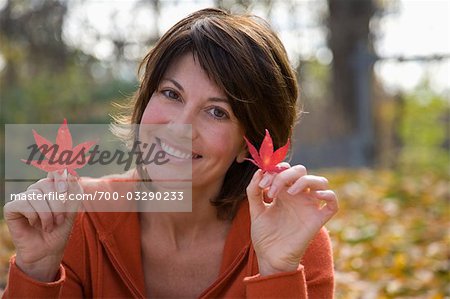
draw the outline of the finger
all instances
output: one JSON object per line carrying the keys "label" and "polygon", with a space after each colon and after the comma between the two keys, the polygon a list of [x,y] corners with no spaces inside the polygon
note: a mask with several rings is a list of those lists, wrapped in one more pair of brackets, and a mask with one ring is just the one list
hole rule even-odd
{"label": "finger", "polygon": [[27,187],[26,191],[23,193],[27,193],[25,192],[36,189],[39,189],[39,185],[43,183],[43,182],[47,182],[48,180],[48,178],[43,178]]}
{"label": "finger", "polygon": [[306,168],[302,165],[296,165],[282,172],[277,174],[273,180],[272,185],[271,185],[267,194],[271,198],[275,198],[282,189],[293,184],[297,180],[307,174]]}
{"label": "finger", "polygon": [[57,226],[61,225],[64,221],[66,213],[66,206],[64,203],[66,199],[66,198],[65,194],[58,194],[56,198],[56,195],[55,198],[47,201],[48,204],[53,215],[54,224],[58,225]]}
{"label": "finger", "polygon": [[67,180],[68,186],[68,190],[67,192],[71,194],[80,194],[84,193],[83,189],[80,184],[79,182],[79,178],[70,174],[68,174]]}
{"label": "finger", "polygon": [[60,173],[57,171],[51,173],[52,178],[53,176],[54,182],[54,189],[58,191],[60,193],[65,193],[68,191],[67,174],[67,170],[65,170]]}
{"label": "finger", "polygon": [[258,215],[264,211],[265,207],[263,200],[263,189],[260,188],[259,185],[263,177],[262,170],[258,169],[255,173],[246,190],[249,203],[250,213],[253,217],[257,217]]}
{"label": "finger", "polygon": [[292,167],[291,166],[288,162],[281,162],[277,164],[277,167],[282,168],[288,169]]}
{"label": "finger", "polygon": [[[29,221],[30,225],[36,228],[36,229],[43,230],[44,227],[41,222],[38,214],[34,209],[31,204],[31,201],[38,200],[37,198],[38,196],[43,197],[42,193],[39,189],[39,185],[46,181],[46,178],[42,179],[41,179],[35,183],[28,186],[24,194],[26,194],[26,197],[29,198],[30,195],[32,199],[27,199],[25,202],[27,202],[27,206],[28,204],[34,212],[34,216],[32,216],[33,219],[29,219]],[[35,215],[36,219],[34,219]]]}
{"label": "finger", "polygon": [[64,216],[64,205],[65,193],[60,193],[57,191],[55,191],[58,183],[57,180],[61,181],[61,174],[58,174],[58,172],[49,172],[47,178],[39,181],[34,187],[42,191],[45,196],[45,199],[52,213],[54,225],[59,225],[63,222]]}
{"label": "finger", "polygon": [[62,172],[57,171],[52,173],[54,181],[54,189],[62,195],[61,200],[57,200],[50,202],[50,206],[55,216],[55,223],[60,226],[65,220],[66,214],[65,216],[66,208],[64,204],[67,198],[68,186],[68,181],[67,183],[68,177],[67,171],[65,168]]}
{"label": "finger", "polygon": [[325,205],[322,206],[321,211],[325,221],[323,222],[327,222],[332,216],[336,214],[339,209],[338,200],[336,194],[331,190],[322,190],[318,191],[312,191],[311,194],[312,195],[321,200],[325,202]]}
{"label": "finger", "polygon": [[4,207],[4,217],[6,221],[14,221],[24,219],[28,220],[29,225],[33,227],[40,228],[39,217],[36,212],[30,204],[28,200],[18,200],[13,202],[8,202]]}
{"label": "finger", "polygon": [[[62,179],[58,179],[58,174],[55,172],[40,184],[39,185],[40,190],[46,195],[46,200],[49,207],[52,213],[53,217],[53,221],[56,226],[60,225],[64,222],[65,214],[65,207],[64,202],[66,198],[66,193],[55,192],[55,185],[59,185],[57,181]],[[67,185],[65,181],[63,182]]]}
{"label": "finger", "polygon": [[44,198],[44,194],[45,195],[43,191],[39,189],[33,189],[25,192],[28,192],[26,193],[42,194],[41,200],[36,196],[35,195],[35,199],[27,200],[30,205],[38,215],[41,223],[42,230],[46,232],[50,232],[52,231],[54,226],[53,215],[49,206],[47,202]]}
{"label": "finger", "polygon": [[[260,188],[265,188],[269,187],[272,183],[276,175],[275,173],[266,172],[263,177],[259,185]],[[291,168],[290,164],[287,162],[281,162],[277,164],[277,167],[287,169]]]}
{"label": "finger", "polygon": [[262,175],[262,178],[258,185],[261,188],[265,188],[271,185],[273,180],[275,176],[276,175],[268,172],[267,172]]}
{"label": "finger", "polygon": [[[84,192],[79,182],[78,178],[70,174],[68,174],[68,180],[67,178],[68,186],[68,194],[76,195],[77,194],[83,194]],[[77,200],[66,200],[65,203],[67,205],[66,210],[68,218],[73,219],[73,218],[78,210],[79,205],[79,201]]]}
{"label": "finger", "polygon": [[324,190],[329,188],[329,184],[327,179],[325,177],[310,175],[305,175],[297,180],[293,185],[288,188],[287,192],[292,195],[296,195],[300,192],[302,192],[306,189],[317,190]]}

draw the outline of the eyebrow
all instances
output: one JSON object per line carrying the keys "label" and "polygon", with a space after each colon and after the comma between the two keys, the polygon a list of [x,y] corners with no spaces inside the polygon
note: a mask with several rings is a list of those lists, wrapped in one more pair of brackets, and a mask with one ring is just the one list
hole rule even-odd
{"label": "eyebrow", "polygon": [[[228,98],[216,97],[209,97],[208,100],[214,102],[223,102],[227,104],[231,104],[230,103]],[[169,81],[174,84],[177,88],[184,92],[184,88],[182,87],[180,83],[179,83],[175,80],[171,78],[163,78],[162,81]]]}

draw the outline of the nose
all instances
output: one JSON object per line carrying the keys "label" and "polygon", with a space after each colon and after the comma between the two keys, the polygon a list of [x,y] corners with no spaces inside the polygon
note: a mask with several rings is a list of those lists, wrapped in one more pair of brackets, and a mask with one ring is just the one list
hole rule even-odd
{"label": "nose", "polygon": [[192,140],[193,138],[192,133],[193,135],[192,125],[190,124],[185,124],[177,122],[172,122],[168,124],[167,128],[169,133],[175,138],[177,138],[183,140]]}
{"label": "nose", "polygon": [[190,109],[186,107],[174,116],[170,121],[167,126],[168,131],[172,134],[173,137],[179,138],[184,140],[188,140],[192,141],[196,136],[195,125],[196,115],[194,109]]}

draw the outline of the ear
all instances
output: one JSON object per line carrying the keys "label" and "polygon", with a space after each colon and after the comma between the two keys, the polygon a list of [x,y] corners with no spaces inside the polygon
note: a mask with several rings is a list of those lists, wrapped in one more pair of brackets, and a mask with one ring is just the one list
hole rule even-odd
{"label": "ear", "polygon": [[241,163],[245,161],[245,158],[247,158],[248,152],[246,144],[244,143],[241,150],[236,157],[236,161],[237,163]]}

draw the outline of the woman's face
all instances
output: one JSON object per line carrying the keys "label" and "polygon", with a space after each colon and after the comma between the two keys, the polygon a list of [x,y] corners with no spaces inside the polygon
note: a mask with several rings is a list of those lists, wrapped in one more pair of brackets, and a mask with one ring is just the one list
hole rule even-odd
{"label": "woman's face", "polygon": [[[192,171],[193,187],[214,187],[219,188],[228,169],[234,160],[242,162],[246,156],[246,151],[243,138],[244,132],[233,112],[226,96],[222,90],[212,81],[194,58],[193,53],[187,53],[176,60],[170,65],[163,77],[157,89],[153,94],[143,114],[141,124],[160,124],[167,129],[162,130],[161,136],[155,133],[155,142],[159,148],[163,150],[170,161],[168,165],[172,164],[178,167],[192,163]],[[153,173],[149,168],[151,178]]]}

